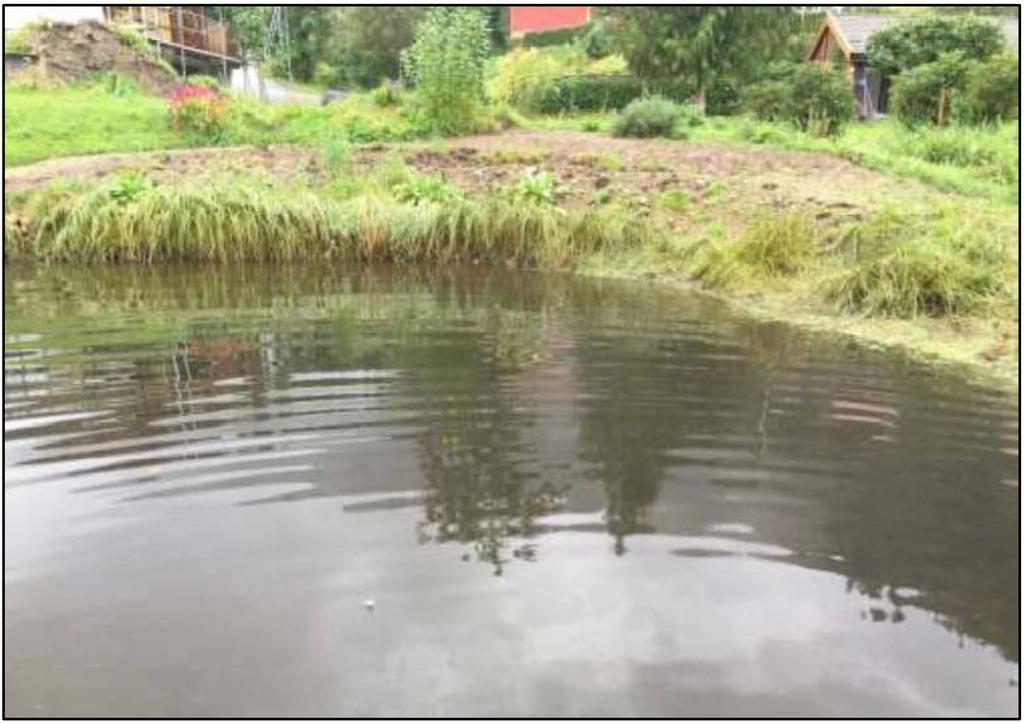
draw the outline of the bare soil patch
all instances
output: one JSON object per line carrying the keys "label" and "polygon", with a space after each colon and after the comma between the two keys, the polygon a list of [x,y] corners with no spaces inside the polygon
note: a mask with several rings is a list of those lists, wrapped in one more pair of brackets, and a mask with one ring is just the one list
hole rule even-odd
{"label": "bare soil patch", "polygon": [[[679,190],[695,204],[714,205],[715,218],[730,227],[730,217],[740,226],[752,207],[781,208],[800,204],[819,209],[817,214],[839,220],[859,217],[876,204],[897,196],[905,199],[934,197],[937,192],[913,181],[893,178],[826,153],[698,142],[621,139],[590,133],[513,131],[498,135],[475,136],[434,143],[375,145],[360,147],[352,156],[357,169],[365,171],[385,161],[389,154],[398,153],[412,166],[423,173],[439,173],[464,189],[483,192],[500,190],[531,171],[549,171],[559,180],[559,205],[570,209],[600,204],[602,195],[626,201],[642,215],[648,213],[665,191]],[[83,156],[50,160],[4,171],[6,190],[36,188],[58,178],[83,177],[100,178],[125,168],[144,169],[158,180],[201,175],[213,169],[261,170],[280,177],[327,175],[316,149],[293,146],[245,146]]]}
{"label": "bare soil patch", "polygon": [[51,23],[34,31],[27,40],[35,60],[34,64],[22,72],[35,73],[49,80],[60,82],[70,82],[94,73],[108,71],[132,78],[149,91],[161,95],[169,93],[178,82],[174,76],[152,59],[123,44],[115,31],[102,23],[93,21],[78,23]]}

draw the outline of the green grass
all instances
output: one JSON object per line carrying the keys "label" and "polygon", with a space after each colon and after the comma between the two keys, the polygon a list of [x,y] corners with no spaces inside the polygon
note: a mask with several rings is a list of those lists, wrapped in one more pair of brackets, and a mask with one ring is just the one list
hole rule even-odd
{"label": "green grass", "polygon": [[4,87],[4,119],[5,125],[4,166],[23,165],[48,158],[120,151],[141,151],[188,146],[187,140],[174,133],[168,126],[166,103],[161,99],[144,95],[118,96],[92,89],[70,88],[55,90],[24,89]]}
{"label": "green grass", "polygon": [[413,114],[397,107],[379,108],[367,94],[358,94],[326,107],[295,104],[270,105],[246,98],[232,98],[223,122],[216,135],[198,136],[172,130],[169,124],[167,104],[164,99],[139,92],[119,96],[109,91],[107,83],[97,82],[60,88],[5,87],[5,166],[18,166],[49,158],[110,152],[129,152],[212,145],[225,145],[298,143],[321,146],[336,142],[340,138],[352,143],[409,140],[430,136],[430,130],[417,121]]}
{"label": "green grass", "polygon": [[478,260],[512,262],[523,267],[562,268],[593,252],[618,252],[647,243],[656,231],[622,214],[602,209],[567,213],[553,206],[511,194],[471,199],[435,178],[393,165],[355,182],[357,189],[342,200],[332,198],[327,187],[313,187],[297,182],[276,182],[265,177],[225,178],[157,185],[132,176],[117,177],[96,188],[57,186],[29,195],[8,196],[9,212],[5,229],[5,253],[15,257],[31,257],[55,261],[149,263],[175,261],[229,262],[334,258],[362,262],[442,262]]}

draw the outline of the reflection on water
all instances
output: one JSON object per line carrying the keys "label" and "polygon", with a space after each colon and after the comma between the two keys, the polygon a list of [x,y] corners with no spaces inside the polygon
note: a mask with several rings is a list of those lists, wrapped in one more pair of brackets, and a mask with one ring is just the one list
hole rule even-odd
{"label": "reflection on water", "polygon": [[[1019,654],[1019,426],[1015,399],[881,355],[735,317],[709,300],[634,285],[500,272],[346,272],[302,267],[233,269],[8,269],[5,279],[5,611],[9,715],[559,715],[1016,714]],[[371,617],[358,604],[369,593],[379,600]]]}

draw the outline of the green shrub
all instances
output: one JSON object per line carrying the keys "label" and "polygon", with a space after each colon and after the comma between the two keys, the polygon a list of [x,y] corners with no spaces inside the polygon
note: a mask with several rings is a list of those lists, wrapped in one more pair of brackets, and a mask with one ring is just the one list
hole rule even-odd
{"label": "green shrub", "polygon": [[489,84],[488,91],[490,98],[496,102],[508,104],[520,109],[530,111],[540,111],[552,96],[556,95],[556,82],[565,71],[564,66],[552,55],[529,48],[516,48],[499,58],[495,65],[494,75]]}
{"label": "green shrub", "polygon": [[874,33],[868,41],[866,49],[870,65],[888,74],[900,74],[923,65],[935,62],[945,53],[958,53],[970,60],[986,60],[999,52],[1004,46],[1004,35],[999,25],[990,19],[969,15],[945,15],[936,13],[922,17],[907,19],[889,25]]}
{"label": "green shrub", "polygon": [[417,26],[414,44],[403,54],[404,68],[415,86],[418,101],[425,116],[441,133],[458,134],[471,128],[478,108],[484,96],[483,67],[490,48],[490,31],[485,15],[478,8],[437,6],[430,8]]}
{"label": "green shrub", "polygon": [[658,136],[672,137],[684,116],[688,115],[684,107],[661,96],[655,96],[650,98],[635,100],[625,107],[616,118],[613,130],[613,135],[645,138]]}
{"label": "green shrub", "polygon": [[801,63],[796,66],[790,80],[790,91],[787,102],[787,117],[800,129],[819,136],[831,136],[841,134],[843,127],[854,117],[854,99],[848,84],[840,71],[813,63]]}
{"label": "green shrub", "polygon": [[509,189],[508,195],[512,198],[523,201],[551,205],[555,202],[558,185],[555,177],[551,172],[531,170],[524,171],[523,176]]}
{"label": "green shrub", "polygon": [[708,115],[723,116],[733,115],[741,109],[741,97],[736,83],[728,77],[717,77],[706,88],[705,100],[706,104],[705,111]]}
{"label": "green shrub", "polygon": [[529,33],[524,34],[522,41],[523,45],[528,48],[537,48],[564,45],[570,44],[586,35],[590,29],[589,25],[576,27]]}
{"label": "green shrub", "polygon": [[626,74],[577,74],[556,78],[550,91],[541,99],[538,110],[546,113],[592,111],[620,110],[643,95],[643,85],[636,77]]}
{"label": "green shrub", "polygon": [[962,89],[954,95],[953,106],[953,115],[957,120],[970,123],[984,123],[1011,119],[1019,117],[1019,94],[1020,88],[1019,57],[1008,53],[995,57],[983,63],[973,63],[965,75]]}
{"label": "green shrub", "polygon": [[760,120],[787,120],[801,130],[817,136],[837,136],[854,115],[854,99],[848,84],[840,71],[812,63],[775,64],[771,69],[766,80],[747,88],[744,93],[744,106]]}
{"label": "green shrub", "polygon": [[894,79],[890,105],[893,113],[905,126],[912,127],[928,123],[941,125],[949,121],[953,94],[962,86],[969,67],[960,54],[945,54],[937,61],[920,65],[902,73]]}
{"label": "green shrub", "polygon": [[791,87],[786,81],[778,80],[768,80],[747,87],[743,94],[743,104],[745,109],[760,120],[773,121],[787,119],[789,111],[789,100]]}
{"label": "green shrub", "polygon": [[440,174],[430,175],[415,173],[409,173],[405,180],[396,185],[393,189],[396,198],[400,201],[416,204],[429,203],[447,203],[461,198],[465,195],[458,189],[453,186]]}
{"label": "green shrub", "polygon": [[389,107],[401,104],[401,92],[399,88],[387,81],[384,81],[376,88],[370,94],[372,102],[379,107]]}

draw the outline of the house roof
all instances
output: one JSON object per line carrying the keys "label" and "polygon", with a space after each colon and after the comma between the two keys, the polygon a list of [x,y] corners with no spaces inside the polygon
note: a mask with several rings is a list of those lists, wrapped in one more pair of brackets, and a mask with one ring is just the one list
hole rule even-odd
{"label": "house roof", "polygon": [[[847,56],[863,55],[866,51],[868,41],[873,34],[892,23],[907,18],[903,15],[887,14],[837,14],[830,11],[826,13],[825,28],[830,28],[837,40],[839,45]],[[1006,45],[1015,52],[1019,52],[1019,19],[1015,17],[989,18],[1000,24],[1004,34]]]}
{"label": "house roof", "polygon": [[836,15],[829,13],[834,25],[841,33],[849,48],[850,53],[862,54],[866,52],[867,41],[874,33],[893,22],[899,20],[899,16],[879,14],[846,14]]}

